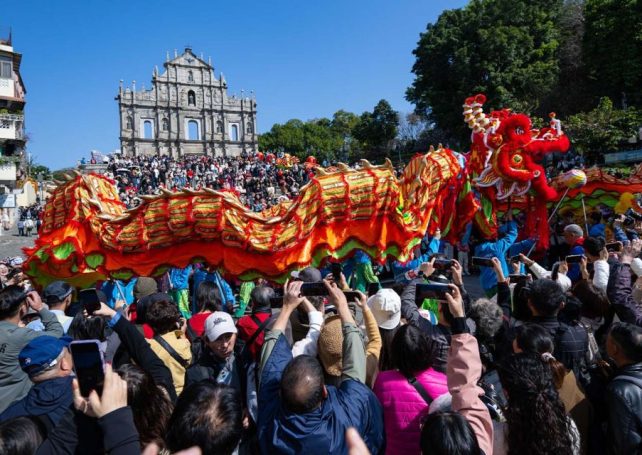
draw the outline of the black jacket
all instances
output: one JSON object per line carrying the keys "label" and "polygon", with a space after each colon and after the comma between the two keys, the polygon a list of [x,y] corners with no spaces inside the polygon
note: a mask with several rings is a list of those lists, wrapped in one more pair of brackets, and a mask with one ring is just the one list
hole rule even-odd
{"label": "black jacket", "polygon": [[177,397],[170,370],[167,367],[155,354],[144,337],[137,328],[122,316],[112,328],[118,335],[121,341],[121,348],[126,351],[127,356],[117,355],[114,364],[114,369],[132,360],[154,379],[157,384],[163,386],[167,391],[172,402],[175,402]]}
{"label": "black jacket", "polygon": [[[195,383],[203,381],[209,381],[216,382],[219,374],[225,366],[226,362],[215,355],[212,352],[207,346],[204,346],[197,360],[186,370],[184,387],[186,388]],[[225,382],[229,385],[238,389],[243,397],[246,395],[247,375],[246,368],[242,353],[242,343],[237,339],[236,345],[234,351],[234,357],[231,377]]]}
{"label": "black jacket", "polygon": [[567,370],[572,370],[577,378],[581,378],[585,375],[587,365],[586,361],[588,349],[588,335],[584,327],[577,325],[569,325],[561,322],[554,316],[548,317],[533,317],[528,323],[540,325],[547,330],[553,339],[555,346],[554,356],[558,360],[565,366]]}
{"label": "black jacket", "polygon": [[642,310],[636,303],[633,298],[632,291],[632,272],[629,264],[615,263],[611,268],[608,287],[607,288],[607,295],[613,309],[621,321],[640,326],[642,326]]}
{"label": "black jacket", "polygon": [[[405,288],[401,297],[401,315],[407,322],[423,331],[429,338],[431,345],[431,357],[433,361],[432,367],[436,370],[445,373],[451,338],[451,329],[441,324],[434,325],[420,314],[415,301],[416,288],[417,284],[425,283],[424,278],[416,278],[409,283]],[[470,308],[470,298],[463,287],[460,287],[465,309]]]}
{"label": "black jacket", "polygon": [[[636,454],[642,452],[642,363],[637,363],[622,368],[607,388],[606,398],[608,414],[608,427],[607,436],[610,453],[617,454]],[[622,376],[629,376],[637,379],[641,383],[639,384],[623,379]]]}

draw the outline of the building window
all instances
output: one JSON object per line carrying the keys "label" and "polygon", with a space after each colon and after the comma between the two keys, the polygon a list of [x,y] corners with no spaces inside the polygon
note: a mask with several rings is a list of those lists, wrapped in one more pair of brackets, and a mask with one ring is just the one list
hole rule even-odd
{"label": "building window", "polygon": [[252,134],[253,132],[253,124],[252,122],[248,122],[246,126],[246,131],[248,134]]}
{"label": "building window", "polygon": [[11,128],[11,124],[12,122],[8,120],[0,120],[0,129],[7,129]]}
{"label": "building window", "polygon": [[222,134],[223,132],[223,123],[221,121],[217,121],[216,126],[216,133],[218,134]]}
{"label": "building window", "polygon": [[164,131],[168,131],[169,129],[169,123],[167,118],[163,118],[162,121],[162,130]]}
{"label": "building window", "polygon": [[146,139],[153,139],[154,133],[153,125],[153,121],[151,120],[144,120],[143,125],[143,138]]}
{"label": "building window", "polygon": [[12,63],[3,61],[4,62],[0,62],[0,78],[11,79],[12,77]]}
{"label": "building window", "polygon": [[196,104],[195,97],[195,92],[191,90],[188,93],[188,105],[193,106],[197,105]]}
{"label": "building window", "polygon": [[129,130],[133,129],[133,120],[131,116],[128,116],[126,120],[126,129],[130,129]]}
{"label": "building window", "polygon": [[199,125],[197,121],[195,120],[189,120],[188,122],[188,126],[187,130],[188,134],[188,140],[199,140],[200,138],[199,129]]}
{"label": "building window", "polygon": [[239,133],[237,124],[232,124],[230,127],[230,137],[231,141],[238,141]]}
{"label": "building window", "polygon": [[194,80],[193,73],[190,69],[188,72],[188,80],[189,82],[193,82]]}

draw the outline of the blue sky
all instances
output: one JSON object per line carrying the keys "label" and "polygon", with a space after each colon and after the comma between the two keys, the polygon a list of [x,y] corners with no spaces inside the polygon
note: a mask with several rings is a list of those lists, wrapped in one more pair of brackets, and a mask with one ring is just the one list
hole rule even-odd
{"label": "blue sky", "polygon": [[257,95],[259,132],[268,131],[272,125],[293,118],[307,119],[332,115],[339,108],[359,113],[372,109],[379,99],[386,98],[397,111],[408,112],[413,108],[404,98],[404,92],[412,81],[413,50],[422,31],[444,10],[464,6],[464,0],[331,1],[243,1],[193,0],[189,1],[95,0],[74,1],[14,0],[4,5],[0,17],[0,32],[4,37],[12,26],[14,49],[23,54],[22,75],[27,87],[26,128],[31,137],[28,150],[41,163],[55,169],[73,165],[93,148],[107,153],[118,148],[118,118],[115,98],[120,78],[127,84],[136,79],[138,89],[144,84],[149,88],[154,65],[162,66],[167,50],[180,52],[189,43],[197,55],[211,56],[217,74],[224,72],[231,93],[254,90]]}

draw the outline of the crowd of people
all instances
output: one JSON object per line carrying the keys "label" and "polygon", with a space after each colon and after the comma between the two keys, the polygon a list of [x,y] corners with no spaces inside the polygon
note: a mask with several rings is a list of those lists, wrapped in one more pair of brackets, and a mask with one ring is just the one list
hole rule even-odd
{"label": "crowd of people", "polygon": [[248,154],[244,153],[237,157],[187,156],[177,159],[166,156],[147,156],[125,157],[114,154],[109,157],[107,163],[107,175],[116,181],[121,200],[130,208],[140,203],[140,195],[158,194],[162,188],[169,190],[179,190],[185,188],[198,189],[207,188],[237,192],[242,203],[254,211],[260,211],[278,203],[280,198],[295,198],[300,188],[308,181],[309,173],[303,165],[296,163],[289,167],[276,165],[276,159],[269,159],[260,154]]}
{"label": "crowd of people", "polygon": [[[126,281],[111,279],[81,291],[62,281],[51,282],[40,294],[32,289],[17,260],[0,265],[0,454],[108,453],[117,455],[171,453],[235,454],[265,453],[444,454],[640,453],[642,445],[642,242],[637,236],[640,226],[624,229],[625,216],[607,222],[595,214],[587,232],[568,215],[559,219],[553,232],[556,243],[547,256],[529,256],[534,239],[523,239],[520,226],[508,213],[499,238],[459,242],[445,254],[439,232],[422,242],[409,263],[390,262],[384,267],[373,266],[363,251],[339,265],[329,263],[322,269],[309,267],[294,273],[283,287],[262,280],[241,283],[204,263],[171,270],[159,277],[136,277]],[[464,266],[449,257],[470,258],[470,272],[478,265],[485,296],[473,300],[464,286]],[[98,368],[91,365],[91,351],[99,358]]]}

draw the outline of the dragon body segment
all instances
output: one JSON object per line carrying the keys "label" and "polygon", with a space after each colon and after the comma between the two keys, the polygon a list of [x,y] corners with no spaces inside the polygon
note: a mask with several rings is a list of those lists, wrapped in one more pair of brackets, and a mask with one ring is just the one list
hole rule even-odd
{"label": "dragon body segment", "polygon": [[[298,198],[256,213],[243,206],[234,193],[210,190],[166,192],[157,196],[143,196],[141,205],[128,211],[119,200],[113,182],[100,175],[76,175],[56,189],[46,205],[41,229],[35,247],[26,251],[29,256],[24,270],[39,287],[57,279],[63,279],[79,287],[89,286],[100,279],[158,275],[171,266],[183,267],[194,261],[203,260],[245,281],[261,276],[281,281],[293,270],[319,263],[329,255],[340,260],[360,248],[378,262],[390,255],[405,261],[425,234],[438,228],[454,237],[471,219],[478,207],[470,193],[463,190],[468,179],[462,178],[463,169],[456,153],[442,148],[411,159],[401,178],[397,179],[390,161],[383,166],[372,166],[366,161],[358,171],[341,164],[334,173],[318,167],[315,177],[301,189]],[[455,203],[467,208],[455,210]]]}

